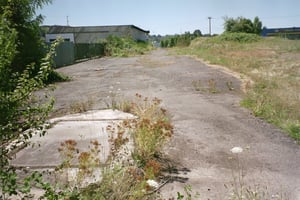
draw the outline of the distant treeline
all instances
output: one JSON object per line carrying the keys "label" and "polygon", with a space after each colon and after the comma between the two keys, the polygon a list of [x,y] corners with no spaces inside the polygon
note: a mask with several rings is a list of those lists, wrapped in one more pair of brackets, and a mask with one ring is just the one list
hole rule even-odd
{"label": "distant treeline", "polygon": [[179,46],[189,46],[192,40],[198,37],[202,36],[202,34],[200,30],[195,30],[193,33],[187,32],[183,34],[179,35],[167,36],[163,39],[160,41],[160,45],[163,49],[164,48]]}

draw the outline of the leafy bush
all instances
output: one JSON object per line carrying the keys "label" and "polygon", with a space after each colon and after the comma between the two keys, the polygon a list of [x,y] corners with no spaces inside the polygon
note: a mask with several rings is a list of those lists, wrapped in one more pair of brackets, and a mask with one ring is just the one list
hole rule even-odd
{"label": "leafy bush", "polygon": [[162,42],[160,44],[162,48],[166,48],[178,46],[179,47],[184,47],[189,46],[192,40],[196,38],[201,36],[202,35],[200,30],[196,30],[192,35],[190,32],[185,32],[187,33],[180,35],[168,36],[164,39],[160,41]]}
{"label": "leafy bush", "polygon": [[107,56],[117,56],[126,57],[132,55],[141,55],[150,50],[150,47],[149,43],[142,41],[135,41],[131,38],[124,38],[111,35],[104,41],[105,46],[105,50],[104,51]]}
{"label": "leafy bush", "polygon": [[[54,103],[53,98],[42,104],[34,94],[35,91],[43,87],[49,76],[52,71],[52,60],[57,42],[53,44],[44,58],[36,60],[38,64],[25,62],[31,57],[22,57],[22,45],[27,42],[21,40],[22,36],[25,32],[20,33],[20,24],[16,24],[15,18],[12,17],[17,15],[19,20],[30,20],[34,12],[33,9],[48,1],[23,1],[1,1],[0,26],[0,103],[0,173],[0,199],[6,199],[13,195],[27,196],[30,193],[31,183],[36,183],[49,192],[51,192],[51,187],[41,182],[41,176],[35,173],[23,180],[19,180],[15,168],[9,164],[11,158],[10,153],[15,151],[19,148],[18,145],[27,145],[28,139],[32,137],[34,131],[39,131],[40,135],[45,135],[44,123]],[[20,11],[19,9],[29,9],[28,13],[14,13]],[[31,23],[36,23],[31,21],[25,24],[23,28],[27,26],[31,30]],[[19,65],[14,65],[19,62],[15,59],[21,59]]]}
{"label": "leafy bush", "polygon": [[[8,89],[4,84],[0,86],[5,89],[0,91],[0,119],[1,117],[0,126],[0,132],[1,138],[0,142],[1,158],[0,175],[1,189],[2,193],[0,197],[4,199],[8,196],[22,193],[22,184],[16,181],[17,179],[17,175],[14,167],[10,166],[9,163],[10,158],[9,153],[17,149],[17,145],[10,145],[13,139],[18,141],[15,143],[24,143],[26,146],[26,141],[31,138],[34,130],[39,130],[41,135],[45,135],[44,127],[44,123],[53,105],[54,101],[51,99],[44,104],[38,104],[36,98],[33,94],[33,92],[42,87],[47,77],[51,70],[51,62],[49,61],[54,54],[55,45],[53,45],[50,52],[43,60],[40,70],[37,75],[31,78],[31,74],[34,69],[34,66],[28,66],[26,70],[21,74],[13,73],[10,78],[11,82],[7,82],[8,85],[15,86]],[[23,132],[28,129],[30,131]]]}
{"label": "leafy bush", "polygon": [[238,32],[240,33],[234,33],[226,32],[217,37],[222,41],[228,41],[239,42],[243,43],[256,42],[260,40],[261,38],[261,37],[255,34],[249,33],[244,33]]}
{"label": "leafy bush", "polygon": [[255,17],[253,21],[253,22],[249,19],[243,17],[239,17],[235,19],[226,17],[224,19],[225,21],[224,26],[225,32],[234,32],[247,33],[260,34],[262,30],[262,23],[259,19],[258,17]]}
{"label": "leafy bush", "polygon": [[[16,72],[21,72],[26,69],[26,66],[32,63],[36,63],[35,67],[37,68],[41,65],[41,60],[45,55],[44,44],[41,38],[41,31],[40,24],[44,18],[40,15],[36,15],[35,9],[42,7],[45,4],[51,3],[51,0],[2,0],[0,4],[0,13],[2,13],[6,20],[10,23],[10,27],[14,29],[18,33],[15,37],[16,42],[15,45],[16,51],[14,56],[11,61],[11,68]],[[35,69],[35,73],[39,71],[39,69]]]}
{"label": "leafy bush", "polygon": [[48,75],[46,80],[44,82],[45,84],[49,84],[57,82],[63,82],[71,80],[69,79],[71,78],[63,74],[57,72],[57,71],[52,70],[48,73],[50,74]]}

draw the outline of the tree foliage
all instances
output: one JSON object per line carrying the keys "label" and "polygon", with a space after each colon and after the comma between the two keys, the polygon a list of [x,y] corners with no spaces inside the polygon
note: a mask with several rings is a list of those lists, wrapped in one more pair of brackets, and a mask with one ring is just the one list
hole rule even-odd
{"label": "tree foliage", "polygon": [[224,17],[224,26],[225,32],[234,32],[249,33],[260,34],[262,30],[262,23],[259,19],[258,17],[255,17],[253,21],[253,22],[249,19],[243,17],[239,17],[235,19],[233,18]]}
{"label": "tree foliage", "polygon": [[192,34],[189,32],[185,32],[184,34],[178,35],[166,36],[165,39],[161,40],[160,45],[161,43],[161,47],[165,48],[178,46],[182,47],[185,46],[189,46],[192,40],[198,37],[202,36],[202,34],[200,30],[195,30]]}
{"label": "tree foliage", "polygon": [[[50,110],[53,104],[53,100],[50,100],[42,105],[39,100],[33,93],[45,85],[44,84],[52,70],[52,58],[55,52],[55,42],[51,47],[49,52],[43,58],[37,57],[32,58],[30,55],[34,55],[41,50],[40,47],[41,43],[39,39],[34,42],[39,36],[31,31],[36,30],[38,24],[36,19],[31,20],[34,15],[34,9],[49,1],[45,0],[5,0],[0,3],[1,8],[0,17],[0,192],[0,199],[5,199],[9,196],[24,193],[24,186],[17,181],[18,178],[14,167],[9,165],[10,157],[10,153],[17,149],[17,142],[25,144],[28,139],[32,137],[33,130],[40,130],[40,134],[44,134],[43,125]],[[35,45],[30,47],[32,41]],[[16,141],[13,144],[12,140]],[[31,41],[25,41],[30,39]]]}
{"label": "tree foliage", "polygon": [[195,37],[199,37],[202,36],[202,32],[198,29],[194,31],[193,34]]}
{"label": "tree foliage", "polygon": [[41,38],[41,30],[40,25],[43,19],[41,15],[36,16],[35,10],[42,7],[45,4],[51,3],[52,0],[0,0],[0,13],[4,13],[2,14],[5,15],[5,19],[16,32],[17,33],[15,37],[16,43],[16,50],[15,55],[11,62],[11,66],[14,71],[22,72],[28,64],[37,63],[36,67],[40,64],[40,60],[45,56],[45,52],[42,39]]}
{"label": "tree foliage", "polygon": [[104,54],[108,56],[114,56],[119,57],[117,56],[126,57],[132,55],[141,55],[150,50],[151,48],[148,42],[140,41],[134,41],[132,38],[128,37],[121,37],[110,35],[102,42],[102,45],[104,45]]}

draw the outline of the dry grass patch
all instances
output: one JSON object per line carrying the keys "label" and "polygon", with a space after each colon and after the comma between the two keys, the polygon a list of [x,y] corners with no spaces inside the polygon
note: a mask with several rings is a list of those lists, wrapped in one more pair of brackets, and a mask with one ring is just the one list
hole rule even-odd
{"label": "dry grass patch", "polygon": [[300,40],[290,40],[279,38],[263,38],[249,42],[241,42],[226,40],[222,40],[221,36],[210,38],[199,38],[193,41],[190,47],[178,49],[177,52],[181,54],[186,54],[196,56],[212,64],[222,65],[235,72],[242,74],[251,79],[255,83],[250,87],[247,83],[245,98],[241,104],[253,110],[254,114],[261,117],[283,129],[291,135],[296,141],[300,142],[300,81]]}

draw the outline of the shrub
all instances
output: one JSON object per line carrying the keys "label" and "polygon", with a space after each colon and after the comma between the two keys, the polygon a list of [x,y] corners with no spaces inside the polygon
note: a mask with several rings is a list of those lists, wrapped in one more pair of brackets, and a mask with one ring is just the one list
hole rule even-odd
{"label": "shrub", "polygon": [[232,33],[226,32],[217,37],[222,41],[230,41],[243,43],[256,42],[260,40],[261,38],[261,37],[255,34],[249,33]]}
{"label": "shrub", "polygon": [[35,68],[36,66],[35,72],[38,72],[41,63],[41,59],[45,56],[46,52],[44,50],[44,44],[41,38],[41,31],[40,25],[43,19],[42,15],[36,15],[36,9],[41,7],[45,4],[51,3],[51,0],[13,0],[15,1],[7,0],[2,0],[0,4],[0,13],[5,15],[5,20],[10,23],[10,27],[14,29],[18,33],[15,37],[16,43],[15,49],[16,48],[15,56],[11,59],[11,68],[16,72],[21,72],[26,69],[26,66],[32,63],[36,63]]}
{"label": "shrub", "polygon": [[63,82],[71,80],[69,79],[71,78],[63,74],[56,72],[58,71],[51,70],[47,78],[44,82],[45,84],[49,84],[57,82]]}
{"label": "shrub", "polygon": [[[33,130],[40,130],[40,135],[45,134],[44,127],[44,123],[53,105],[52,99],[43,104],[37,102],[34,92],[44,86],[44,83],[47,79],[49,74],[52,70],[51,65],[53,56],[55,52],[55,47],[58,43],[54,43],[45,57],[37,60],[40,65],[32,63],[22,63],[22,70],[16,70],[15,66],[16,60],[14,59],[21,54],[20,49],[21,42],[18,28],[15,23],[11,18],[16,10],[12,10],[12,5],[21,1],[6,1],[1,4],[0,25],[0,79],[0,120],[0,162],[0,191],[1,189],[0,199],[7,199],[9,196],[22,194],[27,196],[30,191],[31,180],[35,182],[41,182],[40,176],[33,175],[24,179],[23,181],[17,181],[16,169],[9,164],[10,158],[9,153],[16,150],[18,147],[12,144],[12,140],[16,140],[19,143],[26,143],[28,139],[32,137]],[[32,9],[36,7],[35,3],[42,3],[47,1],[24,1],[18,7],[20,10],[24,4]],[[30,17],[33,10],[25,15]],[[42,186],[50,191],[50,187],[47,188],[45,184]],[[20,19],[25,16],[18,16]],[[21,35],[27,33],[23,31]],[[29,19],[25,17],[25,21]],[[30,130],[25,132],[25,130]]]}
{"label": "shrub", "polygon": [[162,48],[174,47],[178,46],[179,47],[185,47],[190,45],[192,40],[198,37],[202,36],[201,32],[200,30],[196,30],[192,35],[190,32],[183,33],[185,34],[178,35],[168,36],[160,42]]}
{"label": "shrub", "polygon": [[141,55],[150,50],[150,46],[147,42],[139,41],[135,41],[131,38],[124,38],[111,35],[104,41],[105,46],[105,50],[104,51],[106,56],[117,56],[126,57],[132,55]]}
{"label": "shrub", "polygon": [[226,17],[224,19],[224,26],[225,32],[232,32],[247,33],[260,34],[262,30],[262,23],[259,19],[258,17],[255,17],[253,21],[253,22],[249,19],[243,17],[239,17],[235,19]]}

